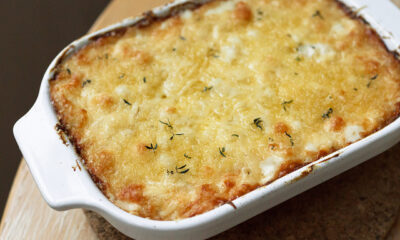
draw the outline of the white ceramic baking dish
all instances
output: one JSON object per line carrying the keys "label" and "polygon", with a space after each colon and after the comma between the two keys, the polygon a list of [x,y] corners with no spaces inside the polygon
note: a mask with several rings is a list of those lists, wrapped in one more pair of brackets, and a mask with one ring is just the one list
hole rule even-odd
{"label": "white ceramic baking dish", "polygon": [[[79,158],[70,144],[67,148],[62,142],[55,129],[57,119],[50,101],[49,92],[49,80],[52,76],[54,67],[60,59],[69,54],[75,49],[87,44],[91,37],[140,22],[146,24],[145,18],[151,16],[151,13],[139,18],[129,19],[96,32],[73,42],[60,53],[49,66],[42,80],[39,95],[34,105],[27,114],[20,119],[14,126],[14,135],[32,174],[46,202],[53,208],[57,210],[66,210],[74,208],[83,208],[92,210],[104,216],[109,222],[126,235],[139,239],[202,239],[212,236],[236,225],[340,173],[349,169],[389,148],[400,140],[400,119],[396,120],[381,130],[351,145],[281,178],[270,184],[257,189],[233,201],[237,209],[227,204],[221,206],[213,210],[194,217],[177,221],[159,221],[151,220],[132,215],[118,208],[105,197],[93,182],[85,169],[73,171],[72,167],[76,165]],[[400,49],[400,11],[388,0],[343,0],[345,4],[358,12],[377,32],[383,39],[389,50],[394,51]],[[202,3],[208,0],[184,0],[175,2],[160,8],[153,10],[153,16],[159,17],[168,16],[176,7],[186,3]]]}

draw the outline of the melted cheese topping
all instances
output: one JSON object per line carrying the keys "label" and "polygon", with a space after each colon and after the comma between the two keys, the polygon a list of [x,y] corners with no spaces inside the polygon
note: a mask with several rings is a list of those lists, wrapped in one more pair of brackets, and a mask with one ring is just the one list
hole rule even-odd
{"label": "melted cheese topping", "polygon": [[180,15],[140,28],[131,26],[126,32],[100,38],[59,64],[57,78],[51,82],[51,95],[60,120],[82,156],[89,171],[104,193],[117,205],[130,213],[154,219],[169,220],[190,217],[204,212],[233,199],[369,134],[385,125],[397,116],[400,97],[400,64],[385,48],[374,32],[361,21],[348,17],[335,1],[287,0],[247,0],[243,1],[214,1],[194,10],[185,10]]}

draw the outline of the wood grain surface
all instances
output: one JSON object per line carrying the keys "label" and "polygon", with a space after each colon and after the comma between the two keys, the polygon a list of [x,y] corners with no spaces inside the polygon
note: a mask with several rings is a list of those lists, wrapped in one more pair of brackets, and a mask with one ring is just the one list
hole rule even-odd
{"label": "wood grain surface", "polygon": [[97,239],[97,235],[89,225],[87,220],[81,209],[77,209],[61,212],[51,209],[43,199],[24,161],[22,161],[17,172],[15,180],[9,196],[0,229],[0,239],[82,239],[93,240]]}
{"label": "wood grain surface", "polygon": [[[23,159],[20,165],[13,184],[2,219],[0,227],[0,239],[84,239],[90,240],[98,239],[97,235],[90,226],[82,210],[78,209],[61,212],[57,212],[49,207],[42,198]],[[128,17],[137,15],[156,6],[171,2],[167,0],[113,0],[100,16],[89,31],[94,31]],[[388,238],[391,240],[400,239],[400,219],[399,217]],[[393,2],[400,6],[400,0],[393,0]]]}

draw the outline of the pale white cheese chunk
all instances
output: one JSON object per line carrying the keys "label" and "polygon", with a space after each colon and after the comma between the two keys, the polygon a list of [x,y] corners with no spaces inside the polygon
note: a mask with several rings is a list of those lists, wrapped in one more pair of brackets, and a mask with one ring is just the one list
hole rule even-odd
{"label": "pale white cheese chunk", "polygon": [[205,16],[214,15],[222,14],[223,13],[227,11],[230,11],[234,9],[235,3],[237,1],[224,1],[226,2],[221,2],[218,7],[213,8],[209,10],[205,13]]}
{"label": "pale white cheese chunk", "polygon": [[261,181],[262,184],[266,183],[273,178],[276,171],[280,164],[282,164],[284,160],[282,157],[273,155],[269,157],[268,157],[263,161],[260,164],[260,168],[264,176],[264,177]]}
{"label": "pale white cheese chunk", "polygon": [[191,19],[193,15],[192,11],[190,10],[186,10],[182,12],[181,15],[182,18],[188,20],[186,19]]}
{"label": "pale white cheese chunk", "polygon": [[361,137],[360,133],[364,130],[361,126],[355,125],[350,125],[352,126],[347,126],[344,131],[345,140],[348,142],[354,142],[360,139]]}

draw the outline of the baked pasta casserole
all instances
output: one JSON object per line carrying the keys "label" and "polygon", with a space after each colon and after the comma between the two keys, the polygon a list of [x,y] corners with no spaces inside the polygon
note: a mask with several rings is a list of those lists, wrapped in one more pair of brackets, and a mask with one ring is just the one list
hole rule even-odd
{"label": "baked pasta casserole", "polygon": [[104,194],[116,205],[129,213],[156,220],[176,220],[195,216],[224,204],[324,156],[357,141],[382,128],[398,117],[400,104],[400,63],[395,54],[388,51],[376,32],[364,21],[336,0],[214,0],[201,4],[192,3],[175,10],[167,17],[156,17],[150,13],[141,21],[131,26],[115,30],[92,38],[90,42],[59,62],[50,83],[50,93],[60,126],[76,149],[90,175]]}

